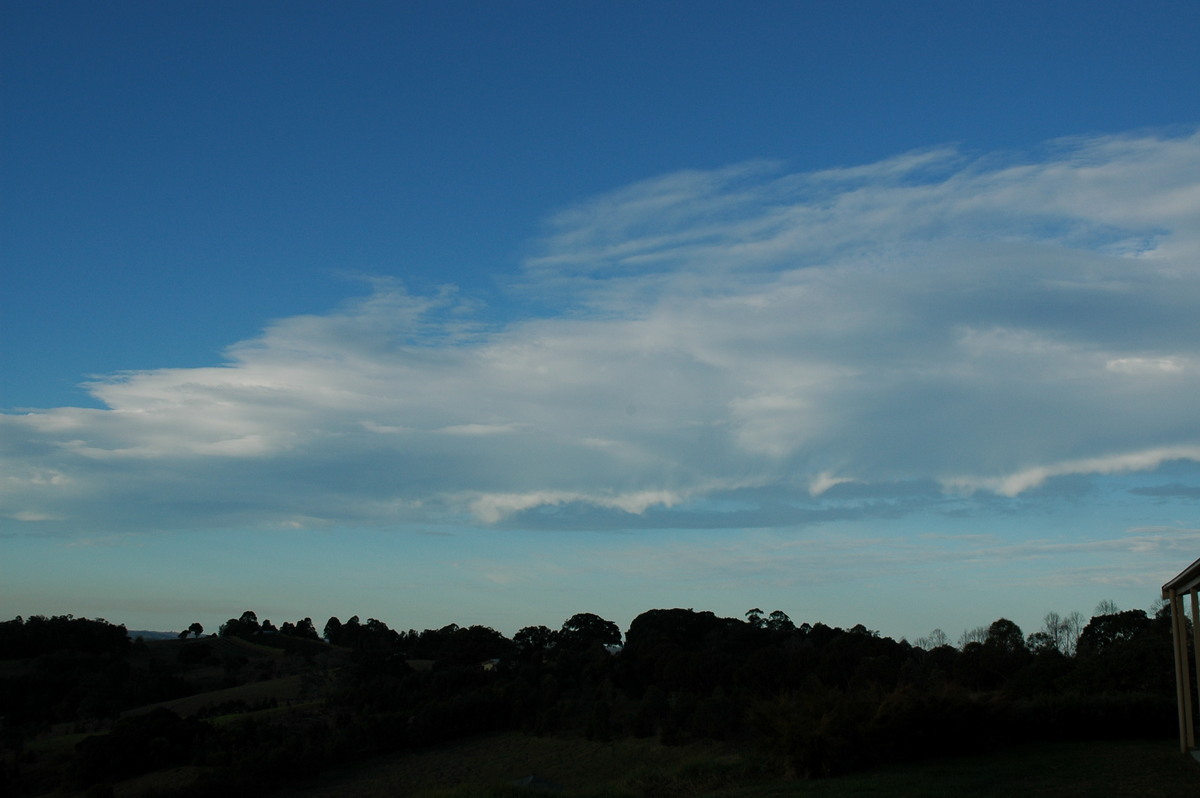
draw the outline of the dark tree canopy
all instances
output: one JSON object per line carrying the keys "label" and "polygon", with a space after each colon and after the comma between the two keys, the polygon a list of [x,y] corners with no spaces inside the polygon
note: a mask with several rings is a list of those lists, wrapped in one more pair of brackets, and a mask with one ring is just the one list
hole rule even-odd
{"label": "dark tree canopy", "polygon": [[521,629],[514,635],[513,641],[519,654],[526,655],[547,650],[553,648],[557,641],[558,634],[545,626],[540,625],[536,626],[528,626]]}
{"label": "dark tree canopy", "polygon": [[1146,613],[1141,609],[1094,616],[1081,633],[1077,646],[1078,653],[1083,656],[1095,655],[1120,642],[1132,640],[1152,625]]}
{"label": "dark tree canopy", "polygon": [[1014,654],[1026,652],[1025,641],[1022,631],[1017,624],[1007,619],[1001,618],[994,622],[989,627],[984,645],[995,649],[1003,654]]}
{"label": "dark tree canopy", "polygon": [[622,637],[619,627],[614,623],[591,613],[579,613],[572,616],[564,622],[560,631],[560,639],[565,646],[576,648],[585,648],[597,643],[604,645],[617,645],[621,643]]}
{"label": "dark tree canopy", "polygon": [[443,636],[435,656],[440,665],[466,665],[479,664],[488,660],[499,659],[509,656],[514,652],[513,642],[489,627],[474,625],[464,628],[456,626]]}
{"label": "dark tree canopy", "polygon": [[[219,642],[129,644],[124,627],[69,616],[0,622],[0,658],[31,658],[0,668],[0,737],[28,738],[52,723],[110,722],[108,735],[92,735],[76,748],[75,773],[102,782],[134,776],[143,769],[229,762],[257,777],[292,779],[300,766],[309,774],[352,757],[371,756],[498,730],[563,733],[605,740],[631,735],[677,745],[706,739],[753,743],[796,774],[826,775],[905,757],[974,750],[980,743],[1149,735],[1171,731],[1174,690],[1170,617],[1135,611],[1097,615],[1070,649],[1062,647],[1057,616],[1026,640],[1017,624],[1003,617],[952,647],[940,631],[918,648],[858,624],[847,629],[794,623],[781,611],[750,610],[745,620],[679,608],[649,610],[632,620],[621,651],[603,651],[623,639],[617,625],[589,612],[573,615],[558,629],[526,625],[511,640],[488,626],[449,624],[437,630],[394,632],[383,621],[328,618],[324,646],[311,619],[283,623],[276,634],[250,610],[222,625],[220,634],[250,637],[256,646],[227,645]],[[255,719],[256,709],[213,705],[213,712],[249,711],[239,724],[213,724],[157,712],[115,722],[124,711],[193,693],[192,677],[212,678],[212,687],[247,683],[291,672],[323,700]],[[53,794],[54,784],[17,794]],[[203,633],[197,623],[180,636]]]}
{"label": "dark tree canopy", "polygon": [[331,616],[326,623],[323,630],[324,639],[331,644],[340,644],[339,642],[343,626],[340,620],[335,616]]}
{"label": "dark tree canopy", "polygon": [[[719,618],[712,612],[678,608],[649,610],[636,617],[631,623],[627,636],[627,648],[657,647],[668,644],[686,650],[695,650],[704,645],[705,639],[714,634],[720,634],[734,624],[744,625],[730,619]],[[760,624],[750,616],[748,625],[754,628],[765,628],[766,622]]]}
{"label": "dark tree canopy", "polygon": [[112,652],[123,653],[130,645],[126,628],[122,625],[113,625],[102,619],[76,618],[70,615],[48,617],[40,615],[34,615],[27,619],[17,617],[11,621],[0,623],[0,659],[12,659],[49,654],[59,651],[74,651],[96,653]]}
{"label": "dark tree canopy", "polygon": [[313,640],[319,640],[321,639],[316,630],[312,618],[306,617],[294,624],[286,623],[281,627],[280,632],[291,636]]}
{"label": "dark tree canopy", "polygon": [[251,636],[261,631],[262,627],[258,621],[256,613],[250,610],[245,610],[239,618],[227,620],[220,628],[219,633],[222,637],[238,636],[242,637]]}

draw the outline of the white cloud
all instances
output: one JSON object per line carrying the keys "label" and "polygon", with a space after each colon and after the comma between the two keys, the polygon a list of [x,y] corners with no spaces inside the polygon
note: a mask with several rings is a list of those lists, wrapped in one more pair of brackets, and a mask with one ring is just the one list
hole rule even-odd
{"label": "white cloud", "polygon": [[1200,460],[1200,369],[1200,135],[1105,137],[1054,143],[1036,157],[972,156],[943,147],[853,168],[789,175],[781,164],[757,163],[658,177],[557,213],[511,289],[561,309],[561,315],[515,321],[498,330],[470,324],[473,302],[452,289],[416,297],[388,279],[375,280],[370,294],[321,314],[277,320],[256,338],[233,345],[218,367],[124,372],[89,384],[106,409],[57,408],[0,417],[0,515],[75,527],[155,529],[239,525],[385,525],[473,517],[493,524],[543,507],[631,515],[693,510],[709,495],[768,488],[792,502],[836,502],[844,486],[869,501],[874,486],[937,480],[954,488],[1016,497],[1061,476],[1141,472],[1171,460]]}
{"label": "white cloud", "polygon": [[1109,370],[1120,373],[1152,376],[1163,374],[1175,374],[1191,369],[1185,363],[1184,359],[1171,356],[1149,358],[1143,357],[1132,357],[1116,358],[1108,361],[1104,366]]}
{"label": "white cloud", "polygon": [[13,520],[24,522],[39,522],[61,520],[65,520],[60,516],[34,511],[26,510],[22,510],[16,512],[10,516]]}
{"label": "white cloud", "polygon": [[1156,469],[1166,461],[1181,460],[1200,462],[1200,446],[1177,446],[1073,460],[1028,468],[1015,473],[992,477],[977,478],[957,477],[942,480],[949,488],[970,490],[985,489],[1006,496],[1012,497],[1039,486],[1052,477],[1071,475],[1111,474]]}
{"label": "white cloud", "polygon": [[477,518],[486,523],[494,523],[513,513],[538,507],[559,506],[576,502],[584,502],[598,507],[619,509],[627,513],[639,514],[653,506],[671,507],[682,502],[682,494],[663,490],[649,490],[611,495],[599,495],[576,492],[552,491],[539,491],[520,494],[486,494],[470,500],[470,509]]}
{"label": "white cloud", "polygon": [[819,474],[809,483],[809,493],[814,496],[819,496],[837,485],[853,482],[851,479],[835,477],[827,472]]}
{"label": "white cloud", "polygon": [[445,434],[469,436],[480,436],[501,435],[515,431],[523,425],[514,423],[507,424],[471,424],[453,425],[445,427],[438,431]]}

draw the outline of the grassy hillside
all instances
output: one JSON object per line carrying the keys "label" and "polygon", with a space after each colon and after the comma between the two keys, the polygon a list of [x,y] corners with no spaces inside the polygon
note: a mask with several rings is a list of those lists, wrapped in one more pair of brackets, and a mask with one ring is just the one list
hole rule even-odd
{"label": "grassy hillside", "polygon": [[289,798],[332,798],[349,795],[377,798],[406,795],[428,798],[486,798],[519,794],[512,782],[531,775],[562,787],[562,796],[628,796],[632,798],[667,798],[705,795],[728,798],[755,798],[872,796],[940,798],[1072,798],[1182,798],[1200,794],[1200,763],[1180,755],[1170,743],[1141,741],[1025,745],[981,755],[883,768],[872,772],[819,780],[801,780],[785,777],[768,764],[715,745],[667,747],[643,739],[601,743],[581,739],[541,738],[517,734],[503,734],[440,748],[381,759],[360,768],[327,775],[316,785],[283,793]]}
{"label": "grassy hillside", "polygon": [[[897,798],[1182,798],[1200,794],[1200,763],[1180,755],[1174,746],[1159,742],[1133,741],[1020,746],[983,755],[909,764],[830,779],[802,780],[784,777],[765,764],[715,745],[665,747],[653,742],[628,740],[604,744],[585,740],[502,734],[433,749],[377,759],[360,767],[327,774],[314,784],[277,793],[284,798],[395,798],[514,798],[539,793],[513,787],[513,781],[532,775],[561,787],[560,798],[693,798],[863,798],[870,795]],[[149,798],[193,785],[203,769],[187,766],[137,777],[114,785],[114,798]]]}
{"label": "grassy hillside", "polygon": [[132,709],[122,715],[127,716],[150,711],[157,708],[164,708],[184,717],[198,715],[212,709],[233,704],[244,704],[252,707],[268,703],[281,704],[300,698],[302,690],[302,676],[292,675],[227,688],[219,689]]}
{"label": "grassy hillside", "polygon": [[572,795],[585,795],[601,789],[621,789],[630,778],[643,778],[649,783],[673,773],[693,762],[716,762],[738,767],[744,760],[731,749],[713,744],[668,747],[653,740],[626,739],[603,743],[576,737],[541,737],[519,733],[506,733],[464,741],[435,749],[413,751],[376,760],[361,767],[330,774],[311,787],[283,793],[291,798],[329,798],[351,795],[367,798],[402,795],[433,795],[453,789],[482,792],[530,776],[558,785]]}

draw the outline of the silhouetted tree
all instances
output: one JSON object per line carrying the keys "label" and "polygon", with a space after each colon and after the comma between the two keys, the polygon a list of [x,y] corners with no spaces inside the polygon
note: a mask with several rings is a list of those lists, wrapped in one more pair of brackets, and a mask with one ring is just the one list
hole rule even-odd
{"label": "silhouetted tree", "polygon": [[223,637],[236,636],[251,636],[262,630],[258,621],[256,613],[247,609],[238,619],[229,619],[220,627],[219,635]]}
{"label": "silhouetted tree", "polygon": [[513,642],[519,655],[525,659],[531,659],[543,652],[550,650],[556,645],[558,634],[547,627],[539,625],[524,627],[514,635]]}
{"label": "silhouetted tree", "polygon": [[35,615],[27,619],[17,616],[14,620],[0,624],[0,659],[12,659],[50,654],[59,651],[72,651],[98,653],[125,653],[130,645],[127,629],[122,625],[113,625],[103,619],[76,618],[70,614],[50,617]]}
{"label": "silhouetted tree", "polygon": [[564,646],[574,648],[587,648],[596,643],[607,645],[616,645],[621,643],[622,636],[619,627],[614,623],[591,613],[579,613],[564,621],[558,637]]}
{"label": "silhouetted tree", "polygon": [[1001,618],[991,624],[988,629],[984,645],[993,649],[1005,655],[1016,655],[1026,652],[1023,633],[1017,624],[1007,619]]}
{"label": "silhouetted tree", "polygon": [[[1056,612],[1052,611],[1044,616],[1042,629],[1038,632],[1033,633],[1030,637],[1030,648],[1039,650],[1044,648],[1047,642],[1065,655],[1073,652],[1073,643],[1068,643],[1069,631],[1069,623]],[[1037,635],[1037,643],[1032,642]]]}
{"label": "silhouetted tree", "polygon": [[319,640],[320,638],[310,617],[306,617],[296,623],[295,630],[295,636],[313,640]]}
{"label": "silhouetted tree", "polygon": [[1143,610],[1130,610],[1092,618],[1080,636],[1076,655],[1077,665],[1072,680],[1078,689],[1093,694],[1101,693],[1138,692],[1171,696],[1174,680],[1169,613],[1161,613],[1151,620]]}
{"label": "silhouetted tree", "polygon": [[1144,611],[1140,609],[1094,616],[1081,633],[1077,646],[1078,653],[1082,656],[1089,656],[1099,654],[1115,643],[1132,640],[1151,625]]}
{"label": "silhouetted tree", "polygon": [[987,627],[980,626],[972,629],[964,630],[958,641],[958,645],[961,650],[965,650],[970,643],[983,643],[987,636]]}
{"label": "silhouetted tree", "polygon": [[466,628],[455,626],[442,635],[441,643],[435,656],[439,666],[476,666],[488,660],[510,657],[515,651],[514,643],[496,631],[486,626],[474,625]]}
{"label": "silhouetted tree", "polygon": [[331,616],[326,623],[323,630],[324,639],[331,644],[336,645],[341,645],[342,622],[335,616]]}
{"label": "silhouetted tree", "polygon": [[939,628],[935,628],[926,636],[917,639],[913,644],[918,647],[929,651],[949,644],[949,639],[945,632]]}
{"label": "silhouetted tree", "polygon": [[1040,655],[1050,652],[1061,654],[1058,642],[1053,636],[1044,630],[1030,634],[1026,641],[1026,646],[1029,651],[1036,655]]}
{"label": "silhouetted tree", "polygon": [[770,614],[766,623],[766,627],[772,631],[783,632],[790,631],[795,628],[787,614],[780,610],[773,610]]}

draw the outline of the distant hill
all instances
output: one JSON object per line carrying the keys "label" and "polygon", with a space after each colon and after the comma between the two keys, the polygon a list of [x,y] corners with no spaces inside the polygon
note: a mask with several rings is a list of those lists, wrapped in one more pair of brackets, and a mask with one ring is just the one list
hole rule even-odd
{"label": "distant hill", "polygon": [[154,640],[177,639],[180,633],[176,632],[151,631],[143,630],[129,630],[127,634],[131,640],[136,640],[139,636],[144,640]]}

